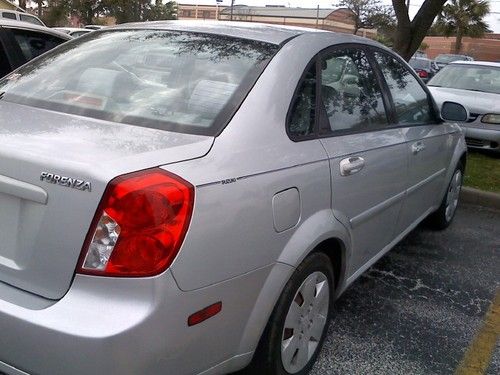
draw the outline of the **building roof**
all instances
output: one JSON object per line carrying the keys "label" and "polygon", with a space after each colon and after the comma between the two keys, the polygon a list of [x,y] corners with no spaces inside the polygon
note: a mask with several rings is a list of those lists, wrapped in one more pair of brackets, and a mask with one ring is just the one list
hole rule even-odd
{"label": "building roof", "polygon": [[290,38],[307,33],[324,33],[327,31],[306,28],[267,24],[263,23],[241,22],[199,21],[183,21],[176,20],[174,21],[164,21],[142,22],[123,24],[109,28],[106,30],[119,29],[151,29],[180,31],[195,32],[211,34],[217,34],[246,39],[254,40],[276,44],[280,44]]}
{"label": "building roof", "polygon": [[[275,7],[258,7],[242,5],[233,6],[233,15],[248,16],[253,15],[258,16],[275,17],[298,18],[317,18],[324,19],[337,9],[324,9],[310,8]],[[226,15],[231,13],[231,7],[228,7],[221,11],[221,13]]]}

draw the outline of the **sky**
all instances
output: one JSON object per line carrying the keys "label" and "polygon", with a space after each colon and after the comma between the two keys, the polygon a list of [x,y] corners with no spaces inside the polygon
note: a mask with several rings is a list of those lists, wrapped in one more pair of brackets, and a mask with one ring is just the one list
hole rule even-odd
{"label": "sky", "polygon": [[[235,4],[242,4],[255,6],[274,5],[283,5],[293,7],[297,7],[316,8],[318,4],[322,8],[329,8],[333,7],[339,2],[335,0],[235,0]],[[491,14],[485,19],[489,23],[489,27],[495,32],[500,33],[500,0],[489,0],[491,12],[496,12]],[[424,0],[410,0],[410,16],[413,17],[417,12]],[[176,0],[180,3],[197,4],[215,4],[217,0]],[[221,4],[226,6],[231,4],[231,0],[224,0]],[[392,5],[391,0],[382,0],[383,4]]]}

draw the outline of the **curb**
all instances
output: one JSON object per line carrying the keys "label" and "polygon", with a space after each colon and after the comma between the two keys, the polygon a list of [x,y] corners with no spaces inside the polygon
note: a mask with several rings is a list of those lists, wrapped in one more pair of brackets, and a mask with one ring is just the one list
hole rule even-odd
{"label": "curb", "polygon": [[462,187],[461,192],[460,198],[462,202],[482,206],[484,207],[500,209],[500,194],[491,192],[486,192],[478,189],[467,187]]}

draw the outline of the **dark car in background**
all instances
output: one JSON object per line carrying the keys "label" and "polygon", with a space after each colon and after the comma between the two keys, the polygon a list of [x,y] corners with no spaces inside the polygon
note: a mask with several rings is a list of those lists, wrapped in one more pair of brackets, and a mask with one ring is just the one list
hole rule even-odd
{"label": "dark car in background", "polygon": [[4,76],[23,64],[32,59],[71,39],[71,36],[49,28],[35,25],[27,22],[15,21],[0,19],[0,77]]}
{"label": "dark car in background", "polygon": [[474,61],[474,58],[470,56],[466,55],[456,54],[440,54],[435,58],[434,63],[434,68],[438,71],[450,63],[456,61]]}
{"label": "dark car in background", "polygon": [[409,64],[415,71],[422,80],[422,81],[426,82],[435,75],[436,71],[433,65],[431,60],[427,58],[418,57],[414,57],[410,59]]}

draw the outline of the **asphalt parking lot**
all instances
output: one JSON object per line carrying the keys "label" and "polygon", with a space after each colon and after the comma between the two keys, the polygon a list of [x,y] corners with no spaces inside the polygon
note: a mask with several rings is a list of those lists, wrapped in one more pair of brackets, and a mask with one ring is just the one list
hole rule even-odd
{"label": "asphalt parking lot", "polygon": [[[465,353],[471,351],[471,343],[483,340],[478,336],[494,295],[500,288],[500,212],[479,207],[462,205],[451,227],[441,232],[434,232],[421,225],[353,284],[336,303],[335,315],[329,330],[327,339],[312,375],[334,374],[454,374],[459,366],[463,366]],[[485,366],[488,374],[500,374],[500,342],[497,338],[496,347],[491,362]],[[471,357],[485,355],[484,345],[472,350]],[[466,372],[465,374],[480,374],[484,372]]]}

